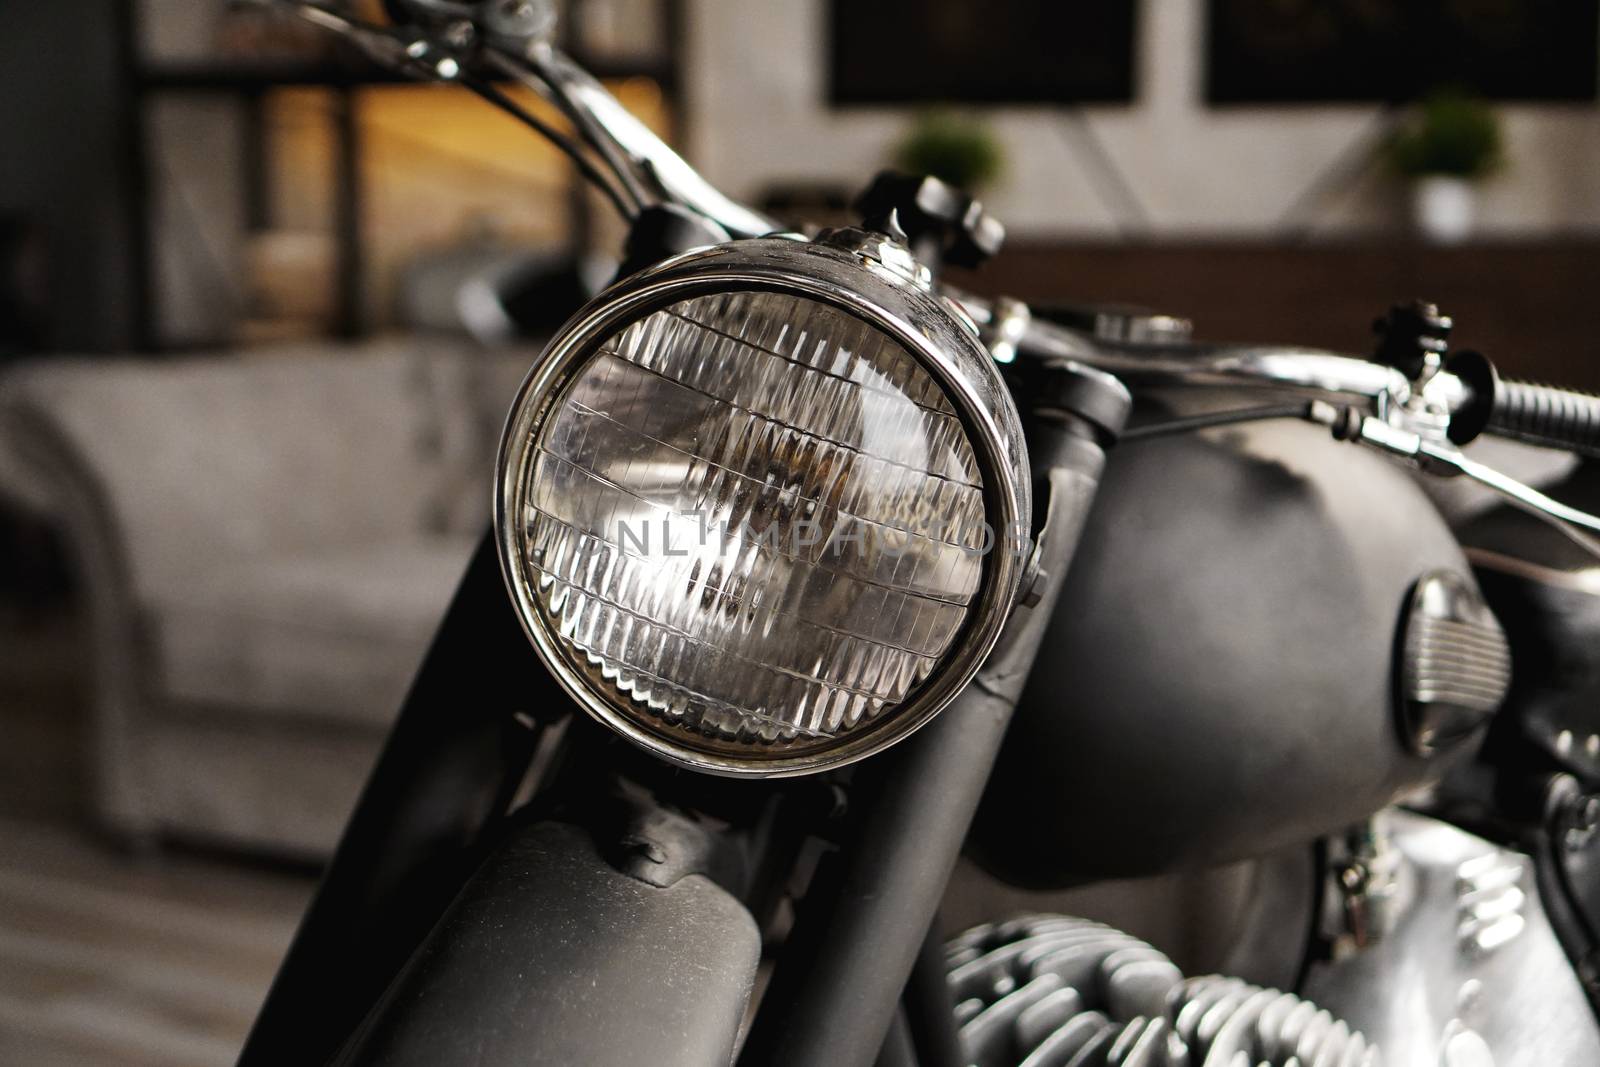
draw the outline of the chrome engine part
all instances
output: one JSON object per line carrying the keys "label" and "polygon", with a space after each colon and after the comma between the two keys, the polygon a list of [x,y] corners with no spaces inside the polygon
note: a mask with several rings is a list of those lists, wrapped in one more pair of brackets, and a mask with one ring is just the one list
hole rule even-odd
{"label": "chrome engine part", "polygon": [[1381,1062],[1377,1047],[1328,1012],[1292,994],[1217,975],[1188,978],[1161,952],[1135,937],[1094,921],[1063,916],[1039,915],[974,928],[950,942],[946,953],[965,1060],[980,1067],[1104,1064],[1108,1067],[1243,1067],[1324,1064],[1375,1065]]}
{"label": "chrome engine part", "polygon": [[1351,908],[1349,898],[1338,903],[1341,913],[1364,912],[1371,917],[1366,945],[1342,938],[1335,942],[1332,957],[1311,965],[1302,991],[1379,1042],[1391,1064],[1600,1064],[1600,1037],[1579,976],[1556,937],[1529,858],[1441,821],[1409,811],[1381,812],[1380,852],[1391,853],[1393,891],[1381,907]]}

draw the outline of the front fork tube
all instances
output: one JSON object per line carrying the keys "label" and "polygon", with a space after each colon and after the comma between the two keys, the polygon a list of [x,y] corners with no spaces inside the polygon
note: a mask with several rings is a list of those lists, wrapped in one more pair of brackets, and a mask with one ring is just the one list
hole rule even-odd
{"label": "front fork tube", "polygon": [[903,988],[930,929],[1004,735],[1042,641],[1099,482],[1107,438],[1067,412],[1054,411],[1039,420],[1031,447],[1039,488],[1047,494],[1046,517],[1029,575],[1038,575],[983,668],[951,706],[915,736],[861,767],[852,785],[846,834],[838,852],[820,869],[804,899],[740,1060],[741,1064],[867,1065],[873,1062],[895,1018]]}

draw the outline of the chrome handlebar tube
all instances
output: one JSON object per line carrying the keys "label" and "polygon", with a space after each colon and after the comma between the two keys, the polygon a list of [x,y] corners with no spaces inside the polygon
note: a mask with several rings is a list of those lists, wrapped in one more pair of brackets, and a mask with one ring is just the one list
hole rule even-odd
{"label": "chrome handlebar tube", "polygon": [[[1385,398],[1410,398],[1414,386],[1401,371],[1363,358],[1304,346],[1261,344],[1213,344],[1186,342],[1135,342],[1107,340],[1030,316],[1026,305],[1007,300],[991,300],[945,287],[946,295],[957,301],[987,336],[1008,335],[1021,358],[1067,359],[1112,373],[1130,382],[1157,385],[1198,385],[1259,387],[1317,395],[1362,398],[1377,402]],[[1441,371],[1439,395],[1458,405],[1466,398],[1464,388],[1456,377]]]}
{"label": "chrome handlebar tube", "polygon": [[1600,519],[1564,504],[1462,453],[1451,434],[1452,421],[1477,401],[1471,384],[1447,370],[1437,369],[1413,381],[1397,368],[1366,359],[1305,347],[1245,344],[1235,345],[1107,340],[1031,317],[1026,305],[1008,299],[995,301],[947,290],[978,326],[998,359],[1066,360],[1108,372],[1128,382],[1161,385],[1251,387],[1311,397],[1303,417],[1328,426],[1336,437],[1377,449],[1427,473],[1447,477],[1465,477],[1489,489],[1514,506],[1550,524],[1590,554],[1600,558]]}

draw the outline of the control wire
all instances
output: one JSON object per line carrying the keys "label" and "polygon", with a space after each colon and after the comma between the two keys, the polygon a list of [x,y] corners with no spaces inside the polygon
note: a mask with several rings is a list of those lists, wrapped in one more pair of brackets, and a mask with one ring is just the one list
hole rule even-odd
{"label": "control wire", "polygon": [[1219,411],[1147,423],[1124,430],[1119,436],[1119,442],[1144,440],[1190,432],[1221,426],[1283,418],[1305,419],[1308,413],[1308,403],[1303,402],[1293,404],[1271,405]]}

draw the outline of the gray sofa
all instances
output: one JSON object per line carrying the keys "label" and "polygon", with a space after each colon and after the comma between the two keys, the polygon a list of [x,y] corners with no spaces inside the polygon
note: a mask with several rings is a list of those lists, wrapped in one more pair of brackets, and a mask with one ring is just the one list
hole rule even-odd
{"label": "gray sofa", "polygon": [[281,854],[317,857],[329,851],[488,515],[493,447],[528,353],[491,355],[458,342],[417,339],[346,348],[289,348],[238,355],[153,361],[54,358],[12,368],[0,379],[0,493],[49,517],[60,531],[83,595],[89,626],[82,662],[92,676],[96,809],[109,827],[133,838],[185,837]]}

